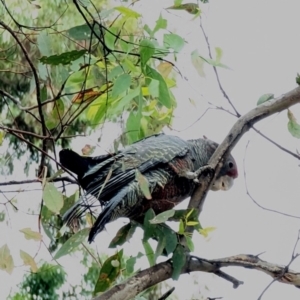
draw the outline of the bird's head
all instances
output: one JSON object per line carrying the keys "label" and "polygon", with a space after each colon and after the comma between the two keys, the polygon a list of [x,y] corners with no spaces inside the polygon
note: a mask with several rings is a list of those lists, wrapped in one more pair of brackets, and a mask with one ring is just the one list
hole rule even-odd
{"label": "bird's head", "polygon": [[223,190],[225,191],[230,189],[233,185],[234,181],[234,179],[238,177],[238,172],[237,165],[233,157],[230,155],[225,162],[220,171],[214,183],[212,185],[210,189],[214,191]]}

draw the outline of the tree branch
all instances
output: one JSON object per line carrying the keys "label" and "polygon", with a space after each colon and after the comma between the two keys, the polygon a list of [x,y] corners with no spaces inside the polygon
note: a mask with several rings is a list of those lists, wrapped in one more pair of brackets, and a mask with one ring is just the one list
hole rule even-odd
{"label": "tree branch", "polygon": [[275,99],[270,100],[263,104],[256,107],[238,119],[224,140],[219,146],[211,158],[208,163],[215,172],[204,176],[204,174],[200,174],[199,180],[202,184],[197,188],[196,188],[189,202],[188,208],[193,208],[198,210],[198,217],[200,214],[204,204],[207,193],[215,177],[221,168],[223,160],[229,155],[231,151],[245,133],[256,123],[274,114],[282,111],[300,102],[300,86],[291,91]]}
{"label": "tree branch", "polygon": [[[296,272],[280,265],[275,264],[262,260],[258,257],[253,255],[239,254],[241,255],[232,256],[224,258],[209,260],[193,256],[187,256],[187,262],[183,268],[181,274],[199,271],[213,273],[233,283],[233,287],[235,288],[244,283],[236,279],[220,270],[221,268],[233,266],[254,269],[265,273],[280,282],[300,288],[300,272]],[[115,286],[108,291],[94,298],[93,300],[115,300],[120,299],[124,300],[131,299],[144,290],[160,282],[171,278],[172,272],[172,265],[169,260],[144,270],[140,271],[135,275],[122,283]],[[284,275],[279,278],[277,277],[282,274]]]}

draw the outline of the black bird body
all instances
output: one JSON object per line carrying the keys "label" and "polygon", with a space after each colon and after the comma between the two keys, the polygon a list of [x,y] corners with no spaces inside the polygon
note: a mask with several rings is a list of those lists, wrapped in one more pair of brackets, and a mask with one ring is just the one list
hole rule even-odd
{"label": "black bird body", "polygon": [[[71,150],[65,149],[60,152],[60,162],[64,167],[77,174],[79,183],[86,192],[88,196],[82,196],[64,216],[64,220],[69,223],[72,219],[80,217],[84,212],[93,208],[96,202],[98,207],[100,203],[103,208],[90,232],[89,241],[93,241],[96,235],[104,228],[105,224],[121,217],[127,217],[141,222],[147,210],[151,208],[157,213],[170,209],[191,195],[196,185],[193,172],[206,165],[209,159],[219,145],[207,139],[190,140],[186,141],[178,137],[161,134],[146,138],[131,145],[116,153],[93,157],[84,157],[79,155]],[[221,189],[225,190],[230,188],[237,175],[237,166],[231,155],[224,164],[218,176],[212,189],[217,190]],[[138,178],[147,182],[151,196],[146,197]]]}

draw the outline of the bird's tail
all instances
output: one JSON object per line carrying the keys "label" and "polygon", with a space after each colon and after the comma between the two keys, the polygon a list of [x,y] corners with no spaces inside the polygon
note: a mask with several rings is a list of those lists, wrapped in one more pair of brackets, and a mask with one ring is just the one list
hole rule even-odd
{"label": "bird's tail", "polygon": [[59,152],[60,162],[64,167],[81,177],[88,171],[89,167],[89,157],[84,157],[69,149],[64,149]]}
{"label": "bird's tail", "polygon": [[129,186],[126,186],[117,193],[109,202],[102,211],[90,231],[88,240],[90,244],[93,240],[94,240],[95,236],[103,230],[105,225],[111,221],[112,221],[118,217],[116,212],[115,209],[118,205],[123,199],[126,195],[128,191]]}

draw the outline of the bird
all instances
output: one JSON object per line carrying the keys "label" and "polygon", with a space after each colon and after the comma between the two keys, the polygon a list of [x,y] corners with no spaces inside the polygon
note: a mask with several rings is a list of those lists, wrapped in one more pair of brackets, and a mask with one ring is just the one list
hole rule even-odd
{"label": "bird", "polygon": [[[143,223],[143,218],[148,209],[152,208],[156,214],[169,210],[187,198],[191,196],[198,183],[199,172],[205,167],[218,146],[218,144],[206,138],[184,140],[176,136],[163,134],[156,134],[136,142],[115,153],[108,153],[97,157],[82,156],[69,149],[62,149],[59,154],[61,165],[77,175],[78,182],[85,192],[79,199],[63,216],[63,222],[69,224],[100,204],[102,210],[90,230],[88,240],[90,244],[100,232],[104,229],[106,224],[121,217],[125,217]],[[211,187],[213,191],[230,189],[238,175],[237,165],[233,157],[229,155]]]}

